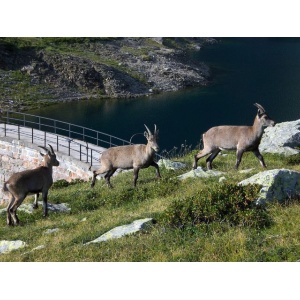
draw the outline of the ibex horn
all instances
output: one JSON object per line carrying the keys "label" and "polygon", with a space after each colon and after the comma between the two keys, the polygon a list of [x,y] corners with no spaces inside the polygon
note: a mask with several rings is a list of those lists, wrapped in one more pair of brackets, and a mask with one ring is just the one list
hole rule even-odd
{"label": "ibex horn", "polygon": [[148,127],[144,124],[144,126],[145,126],[147,130],[149,135],[153,135],[152,134]]}
{"label": "ibex horn", "polygon": [[48,144],[51,150],[51,154],[54,154],[54,151],[51,145],[49,144]]}
{"label": "ibex horn", "polygon": [[255,106],[260,110],[260,114],[266,113],[265,112],[265,110],[260,104],[256,103],[253,105]]}

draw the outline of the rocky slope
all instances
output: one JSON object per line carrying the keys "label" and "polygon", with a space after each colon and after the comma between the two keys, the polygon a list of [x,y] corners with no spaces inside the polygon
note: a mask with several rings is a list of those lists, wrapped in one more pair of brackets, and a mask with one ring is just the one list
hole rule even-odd
{"label": "rocky slope", "polygon": [[207,85],[209,81],[210,73],[208,66],[203,63],[197,63],[191,60],[186,54],[189,49],[199,50],[203,45],[217,41],[209,38],[59,38],[0,38],[0,82],[1,108],[22,110],[42,105],[60,101],[101,97],[118,98],[136,97],[171,91],[175,91],[189,87]]}

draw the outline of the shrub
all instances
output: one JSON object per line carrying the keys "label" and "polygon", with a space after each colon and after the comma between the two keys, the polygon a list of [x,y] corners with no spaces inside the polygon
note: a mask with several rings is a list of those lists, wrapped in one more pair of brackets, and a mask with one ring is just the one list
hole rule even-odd
{"label": "shrub", "polygon": [[200,190],[193,195],[186,198],[184,197],[175,199],[163,214],[162,217],[163,223],[169,225],[176,227],[183,227],[198,224],[210,224],[214,222],[225,222],[233,226],[249,226],[259,228],[270,225],[270,217],[265,209],[257,208],[254,202],[261,187],[257,185],[240,186],[233,184],[225,183],[227,184],[214,184],[210,190]]}

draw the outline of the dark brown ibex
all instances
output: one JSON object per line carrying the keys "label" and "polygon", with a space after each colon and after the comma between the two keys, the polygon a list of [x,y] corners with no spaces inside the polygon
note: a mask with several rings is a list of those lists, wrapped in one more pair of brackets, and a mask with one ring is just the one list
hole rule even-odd
{"label": "dark brown ibex", "polygon": [[193,168],[196,169],[198,160],[203,157],[209,155],[209,156],[206,160],[208,169],[212,169],[212,162],[221,150],[236,150],[236,161],[235,168],[238,169],[243,153],[247,151],[252,151],[259,160],[262,166],[266,169],[266,166],[263,157],[259,151],[259,145],[264,131],[264,127],[270,126],[274,126],[275,122],[267,115],[264,108],[260,104],[256,103],[254,104],[258,109],[258,111],[253,126],[219,126],[210,128],[207,132],[203,134],[203,141],[204,147],[194,158]]}
{"label": "dark brown ibex", "polygon": [[134,169],[134,181],[133,183],[135,188],[138,177],[139,170],[143,168],[147,168],[150,166],[156,167],[156,175],[160,178],[160,173],[158,164],[154,160],[154,154],[160,149],[157,143],[158,131],[155,124],[155,127],[153,135],[146,125],[144,125],[148,131],[144,133],[144,135],[148,141],[147,145],[142,144],[119,146],[110,148],[104,151],[101,156],[100,163],[101,165],[99,169],[93,172],[93,177],[91,187],[95,185],[96,176],[100,174],[106,173],[104,177],[106,180],[107,185],[111,188],[110,178],[118,168],[123,169]]}
{"label": "dark brown ibex", "polygon": [[19,220],[16,213],[17,209],[21,204],[25,198],[29,194],[36,194],[36,196],[34,204],[34,208],[37,208],[37,203],[38,195],[41,191],[43,200],[43,216],[45,217],[48,215],[47,198],[49,188],[53,185],[52,170],[52,166],[59,166],[59,162],[56,158],[56,155],[51,145],[49,145],[51,151],[44,147],[38,146],[48,152],[47,154],[39,153],[44,157],[43,165],[33,169],[14,173],[4,184],[3,191],[8,191],[10,194],[10,198],[9,203],[7,209],[7,225],[19,225]]}

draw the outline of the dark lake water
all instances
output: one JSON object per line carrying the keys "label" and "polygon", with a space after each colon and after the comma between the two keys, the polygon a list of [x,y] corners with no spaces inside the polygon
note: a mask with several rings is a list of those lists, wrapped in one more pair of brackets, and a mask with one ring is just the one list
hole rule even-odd
{"label": "dark lake water", "polygon": [[[218,44],[207,46],[199,51],[187,54],[190,58],[206,62],[212,68],[213,82],[209,87],[188,89],[184,91],[135,99],[123,100],[109,99],[67,103],[60,104],[30,112],[33,113],[95,129],[128,140],[135,133],[144,132],[144,123],[152,130],[155,123],[160,131],[159,144],[162,150],[177,147],[184,143],[194,148],[199,143],[201,134],[211,127],[218,125],[252,125],[257,110],[252,104],[256,102],[262,104],[269,115],[277,122],[296,120],[300,118],[300,38],[222,38]],[[133,138],[133,143],[145,143],[144,137],[138,135]]]}

